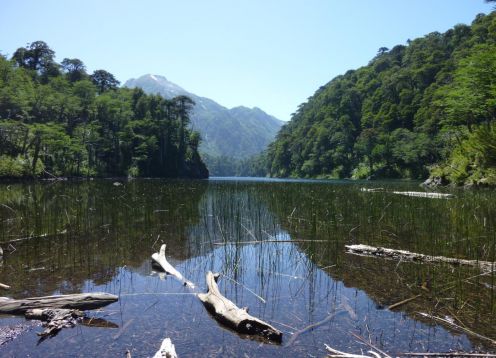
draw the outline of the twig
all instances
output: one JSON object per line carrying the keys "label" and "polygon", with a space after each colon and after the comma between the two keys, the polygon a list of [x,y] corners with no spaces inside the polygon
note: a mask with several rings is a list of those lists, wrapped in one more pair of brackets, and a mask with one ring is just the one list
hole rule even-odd
{"label": "twig", "polygon": [[389,306],[388,309],[391,310],[400,306],[416,299],[422,296],[422,294],[418,294],[418,295],[413,296],[407,299],[405,299]]}
{"label": "twig", "polygon": [[494,345],[496,345],[496,341],[488,337],[486,337],[475,332],[467,328],[465,328],[454,323],[455,322],[450,322],[449,320],[422,312],[415,312],[418,314],[426,318],[432,319],[439,322],[443,323],[449,326],[454,329],[459,330],[467,334],[477,338],[488,342]]}
{"label": "twig", "polygon": [[313,324],[309,325],[302,329],[294,333],[286,345],[288,347],[292,345],[298,338],[301,335],[305,333],[321,326],[325,324],[334,318],[339,314],[340,314],[347,311],[341,309],[336,311],[335,311],[322,320]]}
{"label": "twig", "polygon": [[378,348],[365,340],[364,338],[358,335],[353,332],[350,332],[352,335],[366,345],[382,354],[383,354],[384,358],[392,358],[388,354]]}
{"label": "twig", "polygon": [[224,277],[233,282],[241,286],[251,293],[260,300],[264,303],[266,303],[266,300],[257,294],[249,288],[247,287],[243,284],[224,274],[222,274]]}

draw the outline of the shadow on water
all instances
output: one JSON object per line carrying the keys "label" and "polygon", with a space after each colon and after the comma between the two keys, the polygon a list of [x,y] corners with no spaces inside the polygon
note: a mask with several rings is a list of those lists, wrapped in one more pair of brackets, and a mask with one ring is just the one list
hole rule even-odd
{"label": "shadow on water", "polygon": [[[138,180],[115,185],[112,181],[96,181],[3,185],[0,190],[0,243],[31,236],[35,238],[3,246],[5,254],[0,271],[0,281],[13,286],[8,294],[15,298],[60,293],[104,291],[120,295],[120,301],[92,315],[116,324],[118,328],[78,327],[64,330],[57,336],[36,346],[38,326],[0,347],[0,356],[66,356],[122,356],[128,348],[134,357],[152,356],[164,337],[171,337],[180,356],[324,356],[326,344],[343,351],[358,353],[369,349],[360,339],[389,353],[461,350],[494,351],[494,346],[420,317],[416,311],[453,319],[456,323],[493,339],[496,311],[494,274],[479,276],[478,270],[444,265],[410,263],[354,256],[344,253],[344,244],[359,243],[403,249],[429,254],[494,261],[496,236],[496,193],[489,191],[459,192],[454,200],[434,200],[399,196],[386,192],[361,192],[359,184],[344,182],[182,181]],[[241,307],[248,306],[251,314],[265,320],[285,333],[282,345],[267,344],[246,336],[238,335],[215,322],[192,292],[173,279],[153,272],[148,257],[166,242],[168,259],[186,277],[199,285],[198,291],[205,290],[205,273],[210,270],[222,273],[219,285],[222,293]],[[383,187],[398,190],[418,190],[415,183],[378,183]],[[0,320],[0,326],[20,324],[24,319],[5,317]],[[421,296],[391,311],[388,305],[417,295]],[[304,329],[323,321],[313,329]]]}

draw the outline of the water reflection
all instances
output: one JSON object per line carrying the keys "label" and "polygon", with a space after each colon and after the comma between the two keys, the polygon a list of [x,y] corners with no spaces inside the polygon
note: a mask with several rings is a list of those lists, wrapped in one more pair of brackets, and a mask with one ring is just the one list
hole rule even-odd
{"label": "water reflection", "polygon": [[[117,324],[119,328],[90,328],[82,326],[61,332],[57,337],[37,345],[36,328],[0,348],[1,356],[120,356],[129,348],[134,357],[152,356],[165,336],[171,337],[180,356],[276,356],[325,355],[324,343],[337,349],[357,353],[368,348],[360,339],[393,354],[407,351],[492,350],[490,345],[418,318],[414,311],[432,311],[443,315],[453,313],[467,326],[493,338],[495,307],[493,296],[494,274],[464,281],[478,271],[435,265],[422,265],[351,256],[343,253],[344,243],[359,242],[407,249],[420,252],[483,259],[494,257],[495,225],[493,192],[458,193],[458,198],[449,202],[396,196],[386,193],[362,193],[357,185],[341,183],[214,182],[138,180],[117,185],[111,181],[69,182],[50,184],[15,184],[0,190],[0,212],[2,241],[31,236],[47,236],[14,243],[15,251],[7,250],[0,272],[0,281],[13,285],[12,296],[23,297],[63,292],[104,291],[120,295],[120,301],[93,315]],[[148,257],[166,242],[168,260],[204,291],[205,273],[209,270],[223,273],[219,289],[240,307],[249,306],[251,314],[266,320],[285,333],[283,345],[270,345],[238,335],[216,323],[192,293],[176,281],[153,273]],[[301,334],[288,345],[292,334],[326,318],[336,310],[344,311],[319,327]],[[424,295],[394,312],[385,309],[388,305],[419,293]],[[14,324],[22,319],[0,319],[0,325]],[[393,182],[395,188],[406,186]],[[281,241],[257,243],[262,240]]]}

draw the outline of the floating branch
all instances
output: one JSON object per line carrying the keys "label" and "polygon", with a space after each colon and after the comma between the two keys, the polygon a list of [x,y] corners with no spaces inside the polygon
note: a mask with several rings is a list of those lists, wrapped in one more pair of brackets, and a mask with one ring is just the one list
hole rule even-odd
{"label": "floating branch", "polygon": [[280,342],[282,341],[282,333],[271,325],[259,319],[248,314],[248,308],[241,309],[221,294],[217,284],[217,280],[220,274],[214,274],[209,271],[206,275],[206,283],[208,288],[208,292],[198,294],[198,297],[209,311],[214,315],[217,320],[240,333],[255,335],[259,335],[269,340]]}
{"label": "floating branch", "polygon": [[106,293],[85,293],[81,294],[59,295],[21,299],[11,299],[3,297],[0,298],[0,313],[11,314],[23,314],[28,310],[33,309],[37,309],[52,308],[50,309],[61,308],[87,310],[99,308],[118,301],[118,297],[114,295]]}
{"label": "floating branch", "polygon": [[339,314],[346,312],[345,310],[341,309],[334,312],[329,315],[324,319],[318,322],[312,324],[294,333],[291,337],[286,346],[290,346],[297,340],[299,336],[303,334],[319,327],[325,324],[333,319]]}
{"label": "floating branch", "polygon": [[160,249],[159,253],[153,253],[152,258],[153,262],[158,264],[166,273],[176,278],[183,283],[183,285],[187,286],[194,289],[194,284],[183,277],[181,273],[174,268],[167,260],[165,256],[165,250],[167,245],[163,244]]}
{"label": "floating branch", "polygon": [[173,344],[170,338],[165,338],[162,342],[160,349],[155,354],[152,358],[176,358],[178,357]]}
{"label": "floating branch", "polygon": [[393,191],[392,193],[394,194],[407,196],[416,197],[428,198],[439,199],[448,199],[453,198],[456,196],[452,194],[442,193],[420,192],[408,191],[404,192],[398,191]]}
{"label": "floating branch", "polygon": [[367,245],[345,245],[346,250],[348,253],[367,256],[376,256],[388,258],[396,260],[407,261],[442,263],[448,263],[454,265],[459,265],[477,267],[485,271],[491,271],[496,265],[496,263],[487,261],[469,260],[464,259],[450,258],[442,256],[433,256],[416,253],[404,250],[399,250],[380,247],[375,247]]}
{"label": "floating branch", "polygon": [[463,327],[462,327],[447,319],[431,315],[426,313],[420,312],[415,312],[421,316],[444,324],[455,330],[461,331],[467,334],[468,335],[476,338],[490,343],[495,346],[496,346],[496,341],[488,337],[479,334],[467,328]]}

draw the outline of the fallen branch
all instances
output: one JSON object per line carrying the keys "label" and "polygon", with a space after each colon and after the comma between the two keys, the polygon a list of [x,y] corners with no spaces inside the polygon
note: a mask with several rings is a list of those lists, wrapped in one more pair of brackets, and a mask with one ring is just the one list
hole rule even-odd
{"label": "fallen branch", "polygon": [[59,295],[41,297],[37,297],[22,299],[11,299],[3,297],[0,298],[0,313],[11,314],[24,314],[27,310],[34,309],[40,309],[49,308],[53,309],[58,308],[76,309],[83,310],[88,310],[102,307],[112,303],[118,301],[118,297],[114,295],[106,293],[85,293],[81,294]]}
{"label": "fallen branch", "polygon": [[198,294],[198,297],[209,311],[214,315],[217,320],[226,325],[241,333],[253,335],[259,335],[269,340],[280,342],[282,341],[282,333],[271,325],[259,319],[248,314],[248,308],[241,309],[221,294],[217,285],[217,280],[220,274],[214,274],[209,271],[206,275],[206,283],[208,288],[208,292]]}
{"label": "fallen branch", "polygon": [[459,265],[477,267],[485,271],[491,271],[496,264],[496,263],[487,261],[469,260],[464,259],[450,258],[442,256],[433,256],[416,253],[404,250],[399,250],[380,247],[375,247],[367,245],[345,245],[346,250],[348,253],[368,256],[377,256],[384,257],[396,260],[409,261],[443,263],[447,263],[455,265]]}
{"label": "fallen branch", "polygon": [[496,341],[488,337],[483,336],[477,333],[472,331],[468,328],[462,327],[449,320],[439,317],[431,315],[426,313],[420,312],[415,312],[418,314],[423,317],[431,319],[444,324],[455,330],[461,331],[471,336],[488,342],[492,344],[492,345],[496,345]]}
{"label": "fallen branch", "polygon": [[231,245],[238,244],[236,245],[247,244],[251,244],[272,243],[294,243],[311,242],[318,243],[329,242],[326,240],[279,240],[275,239],[277,240],[270,240],[248,241],[239,241],[214,242],[213,245]]}
{"label": "fallen branch", "polygon": [[174,268],[167,260],[165,256],[165,250],[167,245],[163,244],[160,249],[159,253],[154,253],[152,256],[152,260],[156,263],[168,274],[176,278],[183,283],[183,285],[187,286],[194,289],[194,284],[183,277],[181,273]]}
{"label": "fallen branch", "polygon": [[345,310],[339,310],[332,313],[322,320],[313,324],[309,325],[302,329],[294,333],[291,337],[286,346],[290,346],[296,341],[299,336],[305,333],[321,326],[328,322],[334,318],[339,314],[346,312]]}
{"label": "fallen branch", "polygon": [[388,310],[391,310],[400,306],[416,299],[422,296],[422,294],[417,294],[419,295],[416,295],[398,302],[393,304],[388,307]]}
{"label": "fallen branch", "polygon": [[0,284],[0,288],[7,290],[9,290],[11,287],[8,285],[1,283]]}
{"label": "fallen branch", "polygon": [[178,357],[176,351],[175,352],[175,347],[172,343],[171,339],[169,338],[165,338],[162,342],[160,349],[155,354],[152,358],[176,358]]}
{"label": "fallen branch", "polygon": [[43,321],[43,326],[46,329],[42,332],[38,333],[38,335],[44,337],[53,336],[57,334],[61,329],[66,328],[70,328],[74,327],[77,323],[84,315],[82,311],[71,309],[34,309],[26,311],[25,316],[28,319],[34,319]]}
{"label": "fallen branch", "polygon": [[404,192],[400,191],[393,191],[392,193],[394,194],[407,196],[414,197],[430,198],[435,199],[448,199],[453,198],[456,196],[452,194],[442,193],[420,192],[408,191]]}

